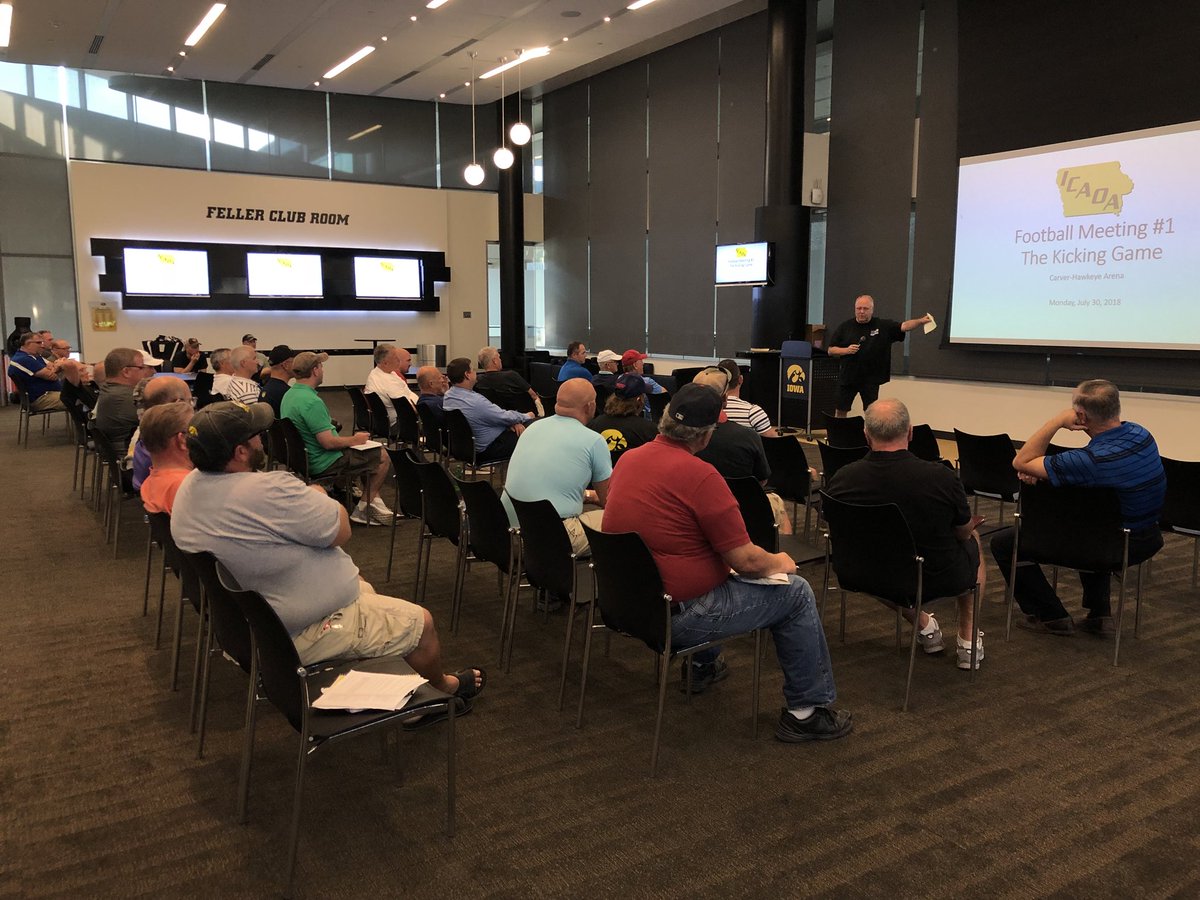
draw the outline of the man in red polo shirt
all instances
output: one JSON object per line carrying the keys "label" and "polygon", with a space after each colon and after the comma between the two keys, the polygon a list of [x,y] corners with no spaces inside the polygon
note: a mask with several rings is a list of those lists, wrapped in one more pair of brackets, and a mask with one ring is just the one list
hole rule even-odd
{"label": "man in red polo shirt", "polygon": [[[837,739],[852,731],[851,713],[829,709],[836,697],[830,658],[810,585],[795,573],[796,564],[786,553],[769,553],[750,541],[737,505],[725,481],[713,467],[694,456],[707,445],[720,416],[722,399],[707,386],[688,384],[674,396],[659,425],[660,434],[654,441],[626,452],[612,477],[603,522],[605,532],[638,532],[653,554],[666,590],[676,602],[671,626],[673,646],[682,647],[762,628],[770,628],[783,674],[785,705],[775,735],[785,742]],[[725,677],[728,671],[717,647],[695,655],[692,690],[702,690]]]}

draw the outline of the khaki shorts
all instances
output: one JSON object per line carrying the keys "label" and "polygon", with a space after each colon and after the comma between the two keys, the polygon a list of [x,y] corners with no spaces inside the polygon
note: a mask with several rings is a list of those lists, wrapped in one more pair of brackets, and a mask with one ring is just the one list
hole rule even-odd
{"label": "khaki shorts", "polygon": [[65,409],[60,398],[60,392],[56,391],[49,391],[39,396],[36,400],[31,403],[31,411],[36,412],[56,411]]}
{"label": "khaki shorts", "polygon": [[393,656],[406,657],[417,648],[423,633],[425,612],[422,607],[404,600],[371,593],[365,583],[356,602],[307,627],[293,639],[302,664],[306,665],[329,660],[347,660]]}
{"label": "khaki shorts", "polygon": [[572,551],[578,556],[585,557],[590,556],[590,549],[587,538],[582,526],[584,524],[596,531],[602,530],[603,509],[593,509],[583,512],[579,517],[573,517],[562,520],[571,541]]}
{"label": "khaki shorts", "polygon": [[351,448],[342,450],[342,458],[334,462],[319,473],[319,477],[335,474],[348,474],[352,476],[367,475],[375,471],[382,461],[382,449],[358,450]]}

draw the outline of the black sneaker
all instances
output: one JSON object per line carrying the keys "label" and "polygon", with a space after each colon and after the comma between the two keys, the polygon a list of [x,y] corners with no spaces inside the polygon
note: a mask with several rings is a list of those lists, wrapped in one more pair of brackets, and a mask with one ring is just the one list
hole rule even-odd
{"label": "black sneaker", "polygon": [[1082,632],[1104,637],[1113,637],[1116,632],[1113,616],[1089,616],[1074,624],[1076,629]]}
{"label": "black sneaker", "polygon": [[781,741],[791,743],[833,740],[846,736],[853,730],[852,714],[847,710],[834,711],[826,707],[817,707],[811,716],[803,720],[797,719],[786,707],[781,710],[781,715],[776,731],[776,738]]}
{"label": "black sneaker", "polygon": [[[703,664],[692,664],[692,679],[691,694],[701,694],[711,685],[728,677],[729,672],[728,667],[723,657],[719,657],[715,662]],[[680,693],[687,693],[687,661],[681,666],[681,678]]]}
{"label": "black sneaker", "polygon": [[1075,634],[1075,626],[1073,620],[1069,615],[1063,618],[1051,620],[1042,620],[1034,615],[1023,615],[1016,618],[1016,623],[1019,628],[1040,633],[1066,637]]}

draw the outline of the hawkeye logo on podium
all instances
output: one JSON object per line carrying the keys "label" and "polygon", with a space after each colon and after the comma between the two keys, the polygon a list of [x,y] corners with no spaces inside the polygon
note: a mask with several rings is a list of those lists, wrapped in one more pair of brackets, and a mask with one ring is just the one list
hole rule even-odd
{"label": "hawkeye logo on podium", "polygon": [[1057,173],[1057,182],[1065,218],[1106,214],[1121,215],[1124,197],[1132,192],[1135,183],[1121,169],[1119,160],[1080,166],[1060,168]]}
{"label": "hawkeye logo on podium", "polygon": [[786,374],[787,376],[786,393],[793,395],[804,396],[806,389],[806,373],[803,366],[797,364],[793,364],[788,367]]}

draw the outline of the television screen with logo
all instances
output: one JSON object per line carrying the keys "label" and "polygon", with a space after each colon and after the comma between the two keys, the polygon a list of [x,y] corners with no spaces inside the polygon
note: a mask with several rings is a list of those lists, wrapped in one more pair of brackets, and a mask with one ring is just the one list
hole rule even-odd
{"label": "television screen with logo", "polygon": [[772,245],[767,242],[750,243],[721,245],[716,246],[715,267],[715,284],[719,286],[740,285],[768,285],[773,281],[772,260]]}
{"label": "television screen with logo", "polygon": [[248,294],[252,297],[319,297],[323,295],[322,262],[320,254],[272,253],[248,252],[247,257]]}
{"label": "television screen with logo", "polygon": [[126,247],[124,251],[124,292],[131,295],[181,296],[206,296],[210,293],[208,255],[206,251],[168,248],[154,249]]}
{"label": "television screen with logo", "polygon": [[1149,350],[1200,350],[1200,303],[1195,302],[1196,285],[1200,283],[1200,179],[1195,176],[1200,153],[1200,121],[1185,124],[960,160],[956,244],[948,341],[954,344],[1050,348],[1054,347]]}
{"label": "television screen with logo", "polygon": [[354,264],[355,295],[361,298],[421,298],[421,269],[419,260],[406,258],[355,256]]}

